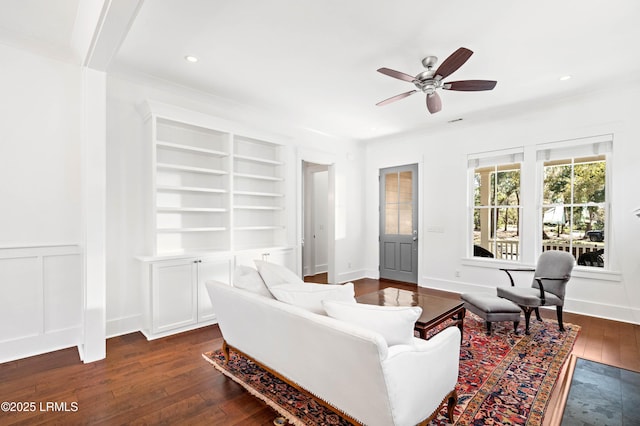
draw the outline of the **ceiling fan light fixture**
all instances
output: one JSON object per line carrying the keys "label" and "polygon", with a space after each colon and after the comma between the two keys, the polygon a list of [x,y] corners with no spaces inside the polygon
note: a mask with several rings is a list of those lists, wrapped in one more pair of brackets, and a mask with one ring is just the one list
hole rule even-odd
{"label": "ceiling fan light fixture", "polygon": [[408,74],[384,67],[377,70],[379,72],[388,76],[407,82],[413,83],[416,89],[392,97],[377,103],[376,106],[382,106],[397,101],[417,92],[421,92],[426,94],[427,109],[431,114],[439,112],[442,106],[441,100],[437,92],[438,89],[457,91],[472,91],[470,92],[493,90],[498,81],[488,80],[466,80],[449,82],[444,82],[443,80],[460,68],[470,57],[473,53],[471,50],[461,47],[451,54],[435,70],[433,69],[437,61],[437,57],[433,56],[428,56],[422,59],[422,65],[427,69],[421,72],[414,77]]}

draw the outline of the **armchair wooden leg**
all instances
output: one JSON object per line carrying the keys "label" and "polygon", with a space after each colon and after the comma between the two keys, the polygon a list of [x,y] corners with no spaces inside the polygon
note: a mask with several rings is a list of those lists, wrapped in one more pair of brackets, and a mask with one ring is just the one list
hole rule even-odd
{"label": "armchair wooden leg", "polygon": [[449,422],[452,423],[454,422],[454,410],[458,399],[456,390],[454,390],[450,396],[449,396],[447,404],[447,411]]}
{"label": "armchair wooden leg", "polygon": [[559,325],[559,330],[563,332],[565,331],[563,324],[563,313],[562,306],[556,306],[558,323]]}
{"label": "armchair wooden leg", "polygon": [[226,340],[223,340],[222,345],[222,351],[225,359],[224,363],[226,366],[229,362],[230,358],[230,350]]}
{"label": "armchair wooden leg", "polygon": [[532,312],[532,308],[528,307],[522,307],[524,313],[525,319],[525,334],[528,335],[530,334],[529,326],[530,322],[531,312]]}
{"label": "armchair wooden leg", "polygon": [[539,321],[543,321],[540,315],[539,309],[537,306],[535,309],[536,319]]}
{"label": "armchair wooden leg", "polygon": [[514,326],[514,333],[517,334],[518,334],[518,329],[519,321],[515,321],[513,322]]}

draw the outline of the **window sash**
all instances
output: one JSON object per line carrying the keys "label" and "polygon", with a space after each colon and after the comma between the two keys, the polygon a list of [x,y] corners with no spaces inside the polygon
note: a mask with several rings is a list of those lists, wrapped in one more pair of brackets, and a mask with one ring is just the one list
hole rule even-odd
{"label": "window sash", "polygon": [[[540,210],[538,214],[540,230],[539,235],[543,235],[546,229],[544,219],[545,212],[552,208],[561,209],[565,212],[569,211],[566,223],[566,229],[558,231],[568,231],[567,241],[561,245],[559,235],[549,240],[541,239],[537,249],[544,251],[550,249],[568,250],[576,257],[576,261],[586,252],[598,250],[604,247],[604,265],[600,262],[596,265],[587,263],[585,267],[592,268],[597,266],[601,270],[609,270],[609,249],[610,209],[610,157],[613,147],[613,135],[603,135],[593,137],[541,145],[537,146],[536,157],[541,173],[538,181]],[[576,182],[575,166],[604,161],[604,199],[594,200],[585,200],[575,194]],[[545,199],[546,179],[545,167],[561,166],[566,165],[571,167],[570,186],[570,199],[553,201]],[[575,215],[593,208],[603,209],[604,231],[604,244],[600,245],[586,239],[586,230],[584,235],[580,236],[582,229]]]}

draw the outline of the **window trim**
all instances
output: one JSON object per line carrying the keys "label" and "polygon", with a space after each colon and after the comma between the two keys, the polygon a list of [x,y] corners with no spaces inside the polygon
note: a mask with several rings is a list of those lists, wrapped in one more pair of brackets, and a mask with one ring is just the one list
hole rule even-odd
{"label": "window trim", "polygon": [[[467,157],[467,175],[468,204],[466,240],[465,248],[467,259],[482,259],[482,262],[488,262],[494,264],[498,262],[504,262],[511,267],[522,262],[523,235],[522,230],[524,206],[521,202],[517,207],[519,213],[518,230],[519,259],[515,260],[510,260],[498,258],[481,258],[473,256],[473,251],[474,213],[476,208],[474,196],[475,192],[474,177],[476,169],[482,167],[498,167],[502,165],[513,164],[519,164],[520,178],[520,191],[522,195],[522,179],[524,167],[524,147],[516,147],[512,148],[469,154]],[[499,209],[501,206],[496,205],[482,206],[483,207]]]}
{"label": "window trim", "polygon": [[[614,177],[612,173],[615,159],[614,144],[614,132],[592,136],[568,139],[529,145],[525,147],[520,147],[467,154],[467,200],[466,226],[464,255],[461,259],[461,266],[478,267],[497,270],[506,267],[511,267],[515,264],[522,267],[535,267],[535,263],[542,251],[542,202],[543,164],[545,160],[540,152],[549,150],[548,153],[572,152],[573,158],[603,153],[606,157],[606,176],[605,189],[607,194],[606,199],[605,233],[609,236],[605,241],[606,269],[586,266],[575,265],[571,276],[577,278],[596,281],[603,284],[618,284],[622,282],[622,273],[617,269],[618,261],[609,257],[615,244],[615,237],[611,220],[615,194],[612,191]],[[521,238],[526,238],[526,243],[521,239],[520,261],[515,261],[491,258],[473,257],[473,240],[474,184],[473,180],[474,168],[500,156],[508,162],[517,162],[507,159],[514,154],[524,156],[521,160],[521,190],[524,201],[522,205],[522,226],[534,225],[536,229],[533,234],[521,232]],[[633,212],[640,217],[640,207]]]}
{"label": "window trim", "polygon": [[574,269],[574,276],[612,281],[621,281],[621,275],[612,268],[613,264],[610,259],[612,234],[610,221],[611,215],[612,162],[613,152],[613,133],[541,144],[535,145],[536,161],[536,215],[537,219],[536,226],[534,251],[536,258],[540,256],[543,244],[542,235],[543,227],[542,218],[544,191],[544,162],[552,160],[569,160],[588,156],[605,155],[605,200],[603,204],[605,211],[605,224],[604,229],[605,233],[604,260],[605,266],[601,268],[577,265],[577,257]]}

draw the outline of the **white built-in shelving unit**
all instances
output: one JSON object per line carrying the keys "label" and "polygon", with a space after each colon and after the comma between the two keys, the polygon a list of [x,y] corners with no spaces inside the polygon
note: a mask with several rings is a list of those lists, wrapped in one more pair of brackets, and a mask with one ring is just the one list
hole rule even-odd
{"label": "white built-in shelving unit", "polygon": [[154,177],[155,237],[155,255],[186,253],[193,251],[223,251],[229,249],[229,187],[231,134],[166,118],[152,116],[150,125],[153,137],[154,165],[153,173]]}
{"label": "white built-in shelving unit", "polygon": [[294,268],[295,257],[287,227],[287,193],[293,185],[287,178],[287,154],[289,148],[270,137],[243,131],[242,126],[208,115],[160,103],[146,102],[142,109],[148,134],[145,145],[148,149],[148,186],[150,196],[145,200],[147,252],[138,257],[143,263],[143,277],[145,310],[143,332],[149,339],[213,323],[216,319],[206,292],[205,282],[210,279],[230,282],[234,265],[253,263],[253,259],[265,259]]}
{"label": "white built-in shelving unit", "polygon": [[165,256],[193,253],[232,251],[286,246],[285,195],[285,164],[282,152],[286,148],[277,143],[215,128],[215,124],[204,124],[202,118],[189,121],[186,117],[174,118],[154,113],[153,106],[148,106],[147,119],[152,141],[152,185],[154,213],[150,219],[153,240],[152,255]]}
{"label": "white built-in shelving unit", "polygon": [[284,217],[284,176],[283,171],[284,165],[280,151],[282,147],[263,141],[239,136],[234,139],[233,166],[233,238],[235,249],[249,249],[259,247],[267,247],[277,241],[283,241],[285,228]]}

